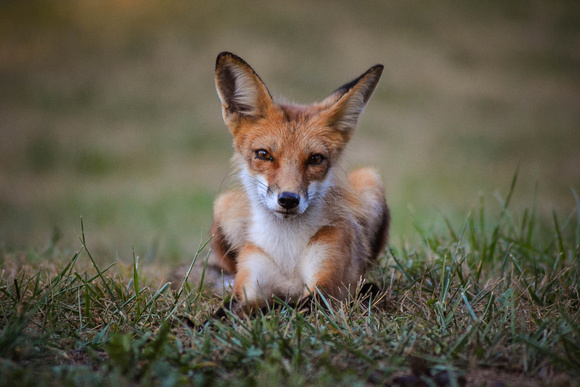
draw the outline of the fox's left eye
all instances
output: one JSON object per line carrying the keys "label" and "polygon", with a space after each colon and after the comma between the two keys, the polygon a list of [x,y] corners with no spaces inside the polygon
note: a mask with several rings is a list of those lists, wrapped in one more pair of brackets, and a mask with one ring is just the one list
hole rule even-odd
{"label": "fox's left eye", "polygon": [[324,160],[324,156],[323,156],[320,154],[314,154],[309,157],[308,162],[309,165],[321,165]]}
{"label": "fox's left eye", "polygon": [[263,149],[260,149],[255,152],[255,154],[257,159],[264,160],[272,161],[273,159],[273,158],[267,151]]}

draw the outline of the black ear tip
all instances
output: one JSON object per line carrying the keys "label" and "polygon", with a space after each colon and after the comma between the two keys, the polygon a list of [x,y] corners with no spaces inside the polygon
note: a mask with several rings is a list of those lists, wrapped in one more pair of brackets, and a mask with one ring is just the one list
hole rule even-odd
{"label": "black ear tip", "polygon": [[384,65],[380,64],[377,64],[373,66],[368,70],[368,73],[374,72],[375,73],[382,74],[382,73],[384,69]]}
{"label": "black ear tip", "polygon": [[250,68],[250,66],[243,59],[236,55],[232,53],[227,51],[223,51],[217,56],[216,63],[216,69],[217,69],[221,61],[222,61],[227,58],[233,59],[232,60]]}
{"label": "black ear tip", "polygon": [[222,51],[224,52],[220,52],[217,57],[217,60],[220,60],[222,57],[227,56],[233,55],[232,53],[227,51]]}
{"label": "black ear tip", "polygon": [[224,52],[219,53],[216,60],[216,68],[217,68],[220,62],[226,57],[229,57],[236,56],[230,52],[226,51],[222,51]]}

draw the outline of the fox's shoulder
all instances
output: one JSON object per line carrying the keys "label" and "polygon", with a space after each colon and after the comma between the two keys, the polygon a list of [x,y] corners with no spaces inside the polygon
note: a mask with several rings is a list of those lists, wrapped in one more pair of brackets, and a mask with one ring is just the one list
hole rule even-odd
{"label": "fox's shoulder", "polygon": [[350,180],[350,176],[343,176],[339,177],[333,176],[334,184],[329,188],[322,205],[324,217],[326,218],[329,225],[340,223],[343,221],[349,221],[359,217],[359,213],[362,209],[362,203],[360,193],[355,186],[353,186]]}
{"label": "fox's shoulder", "polygon": [[251,204],[247,194],[244,190],[232,190],[220,195],[216,200],[214,204],[214,220],[216,224],[219,224],[220,230],[226,237],[229,241],[231,248],[236,248],[242,245],[247,238],[247,232],[251,219]]}

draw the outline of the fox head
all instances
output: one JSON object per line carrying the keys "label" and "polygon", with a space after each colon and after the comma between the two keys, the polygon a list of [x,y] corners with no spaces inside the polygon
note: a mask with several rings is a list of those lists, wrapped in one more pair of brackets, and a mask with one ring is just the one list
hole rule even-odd
{"label": "fox head", "polygon": [[383,69],[383,65],[375,65],[359,77],[339,88],[321,102],[305,106],[281,104],[274,101],[262,80],[244,60],[229,52],[223,52],[217,57],[215,78],[217,91],[222,104],[223,118],[233,136],[236,156],[242,165],[241,179],[252,202],[281,218],[291,218],[301,215],[321,201],[332,184],[332,166],[336,164],[343,150],[350,139],[357,125],[359,117],[377,85]]}

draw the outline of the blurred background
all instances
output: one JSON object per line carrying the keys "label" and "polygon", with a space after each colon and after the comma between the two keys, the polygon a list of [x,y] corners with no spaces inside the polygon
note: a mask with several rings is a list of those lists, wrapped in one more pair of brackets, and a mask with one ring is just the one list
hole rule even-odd
{"label": "blurred background", "polygon": [[536,195],[539,215],[549,220],[554,209],[564,220],[576,207],[573,191],[580,192],[580,1],[488,1],[484,2],[356,1],[247,1],[64,0],[60,1],[2,1],[0,5],[0,248],[6,251],[41,250],[55,241],[61,249],[78,249],[82,215],[88,246],[104,260],[130,259],[133,245],[137,254],[171,262],[189,260],[212,223],[212,200],[224,188],[232,151],[230,135],[222,120],[213,78],[215,58],[220,51],[232,51],[248,61],[266,83],[272,94],[302,104],[322,99],[378,62],[386,65],[382,79],[367,108],[348,150],[349,167],[372,165],[382,170],[393,215],[393,242],[415,238],[414,223],[428,229],[443,228],[446,216],[459,230],[471,209],[477,209],[482,199],[490,212],[498,206],[497,194],[505,198],[517,167],[520,171],[513,204],[515,210],[532,206]]}

